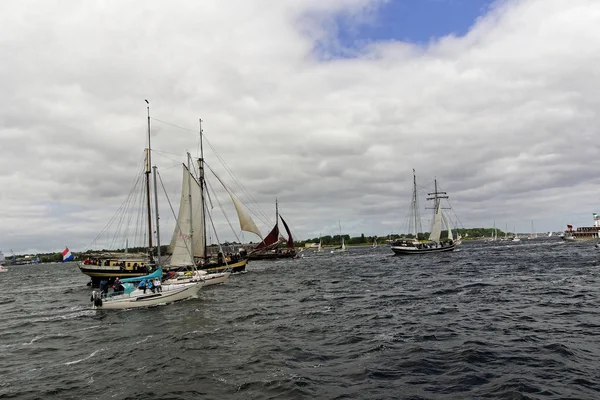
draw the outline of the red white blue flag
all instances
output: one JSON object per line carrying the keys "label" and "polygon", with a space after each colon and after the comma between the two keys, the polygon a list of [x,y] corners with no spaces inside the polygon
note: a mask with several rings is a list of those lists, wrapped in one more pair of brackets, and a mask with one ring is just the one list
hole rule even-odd
{"label": "red white blue flag", "polygon": [[62,262],[66,262],[71,261],[75,258],[74,257],[68,248],[67,246],[62,252],[62,256],[63,258]]}

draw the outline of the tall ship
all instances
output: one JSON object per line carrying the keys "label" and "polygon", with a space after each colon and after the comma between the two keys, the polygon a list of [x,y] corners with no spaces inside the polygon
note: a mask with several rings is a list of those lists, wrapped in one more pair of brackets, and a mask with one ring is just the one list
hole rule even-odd
{"label": "tall ship", "polygon": [[[243,248],[237,253],[225,252],[221,249],[212,254],[207,249],[207,226],[213,226],[205,199],[208,190],[204,174],[205,168],[202,143],[202,128],[200,124],[200,156],[196,175],[191,166],[191,157],[188,153],[188,163],[183,165],[183,171],[180,207],[167,255],[160,256],[160,245],[155,246],[161,236],[157,225],[154,231],[152,221],[151,180],[150,114],[148,109],[148,146],[145,150],[142,174],[138,175],[128,196],[116,214],[97,238],[98,245],[102,245],[104,239],[110,241],[108,248],[119,248],[118,243],[125,243],[125,251],[119,250],[88,251],[80,255],[81,261],[77,264],[81,272],[89,276],[93,287],[98,287],[101,280],[113,281],[117,278],[132,278],[152,273],[160,265],[165,273],[171,270],[181,270],[184,266],[193,269],[202,269],[210,273],[225,272],[241,272],[245,270],[248,260],[246,252]],[[241,230],[259,231],[234,195],[217,176],[218,181],[224,186],[233,201],[240,220]],[[146,252],[128,252],[130,238],[134,249],[147,248]],[[153,187],[155,196],[159,186],[155,175]],[[155,213],[158,214],[158,207],[155,203]]]}
{"label": "tall ship", "polygon": [[[397,255],[413,255],[446,252],[453,251],[461,242],[460,236],[455,237],[453,233],[450,218],[446,211],[451,207],[442,207],[442,199],[448,199],[447,193],[440,191],[437,184],[437,180],[434,180],[434,191],[428,194],[427,200],[433,201],[433,215],[432,226],[427,240],[418,240],[419,234],[423,233],[421,227],[419,212],[419,206],[415,171],[413,168],[413,190],[409,220],[409,227],[412,226],[412,230],[413,238],[397,240],[391,243],[391,249]],[[445,225],[446,231],[446,237],[442,239],[442,229]]]}
{"label": "tall ship", "polygon": [[567,229],[563,233],[561,236],[563,240],[571,242],[586,241],[592,241],[600,239],[600,217],[597,213],[593,213],[593,226],[587,227],[579,227],[574,230],[572,225],[567,225]]}

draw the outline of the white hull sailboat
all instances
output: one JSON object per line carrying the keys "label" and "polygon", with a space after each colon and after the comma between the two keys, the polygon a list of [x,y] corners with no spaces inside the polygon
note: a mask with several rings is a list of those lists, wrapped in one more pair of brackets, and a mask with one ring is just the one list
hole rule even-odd
{"label": "white hull sailboat", "polygon": [[341,242],[341,246],[333,250],[331,250],[331,253],[335,253],[346,252],[346,248],[344,238],[341,233],[341,223],[339,220],[339,226]]}
{"label": "white hull sailboat", "polygon": [[[446,192],[442,192],[438,191],[437,180],[434,181],[434,192],[429,194],[434,196],[428,199],[434,201],[434,213],[432,226],[428,241],[419,241],[418,238],[420,223],[418,213],[417,191],[415,171],[413,169],[413,193],[411,207],[411,222],[414,226],[413,233],[415,239],[401,239],[394,241],[391,245],[392,251],[397,255],[424,254],[446,252],[453,251],[460,242],[460,236],[455,240],[453,235],[449,217],[442,211],[441,200],[447,198]],[[448,235],[447,239],[441,240],[441,235],[443,224],[447,229]]]}

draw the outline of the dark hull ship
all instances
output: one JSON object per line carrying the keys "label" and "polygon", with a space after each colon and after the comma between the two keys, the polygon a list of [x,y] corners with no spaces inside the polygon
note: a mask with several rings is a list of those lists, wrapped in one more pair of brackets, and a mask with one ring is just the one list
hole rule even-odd
{"label": "dark hull ship", "polygon": [[[441,200],[449,198],[445,192],[438,191],[437,180],[434,181],[434,192],[429,194],[428,200],[433,200],[434,204],[433,211],[434,209],[432,228],[427,241],[420,241],[416,239],[418,237],[420,224],[418,212],[416,177],[413,169],[413,193],[411,207],[411,218],[410,222],[414,225],[413,232],[415,239],[402,239],[394,241],[391,245],[391,250],[397,255],[414,255],[447,252],[455,250],[456,246],[460,244],[460,236],[455,240],[453,235],[449,217],[442,211]],[[445,225],[448,235],[446,239],[441,240],[442,227]]]}

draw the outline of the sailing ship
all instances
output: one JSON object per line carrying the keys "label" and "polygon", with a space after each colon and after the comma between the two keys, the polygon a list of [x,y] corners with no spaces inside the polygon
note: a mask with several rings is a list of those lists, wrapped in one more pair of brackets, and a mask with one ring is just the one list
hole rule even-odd
{"label": "sailing ship", "polygon": [[[290,230],[286,222],[279,213],[278,208],[278,202],[276,199],[276,220],[275,225],[269,234],[250,252],[248,256],[250,260],[262,260],[286,258],[292,258],[296,256],[296,252],[293,238]],[[280,218],[288,235],[288,239],[286,240],[280,236],[280,232],[278,224]],[[278,248],[284,241],[287,244],[285,249]]]}
{"label": "sailing ship", "polygon": [[[202,122],[200,119],[200,157],[197,161],[198,167],[198,177],[194,176],[191,170],[190,161],[191,157],[188,152],[188,165],[183,164],[183,183],[181,200],[176,225],[169,248],[171,259],[169,265],[171,270],[187,271],[187,276],[198,277],[208,284],[222,283],[230,273],[245,272],[248,259],[245,249],[241,247],[238,252],[231,252],[226,254],[220,244],[209,247],[218,249],[216,253],[210,252],[207,244],[207,221],[212,225],[212,217],[208,211],[207,202],[208,187],[205,176],[206,165],[204,159]],[[240,201],[230,188],[229,189],[217,174],[209,168],[217,180],[223,187],[230,197],[238,215],[241,230],[260,234],[258,229]],[[207,275],[195,272],[196,268],[209,274]],[[215,231],[215,236],[218,243],[218,236]]]}
{"label": "sailing ship", "polygon": [[[150,114],[148,105],[148,147],[146,151],[145,173],[146,177],[146,192],[148,224],[148,273],[140,276],[125,278],[121,281],[117,280],[112,293],[93,291],[91,298],[92,307],[96,309],[114,309],[137,308],[169,303],[195,297],[203,286],[203,282],[194,282],[178,285],[166,285],[159,290],[152,286],[152,290],[148,290],[146,284],[142,287],[139,283],[162,279],[162,269],[160,265],[160,239],[157,186],[157,167],[153,165],[154,179],[154,196],[156,227],[157,255],[157,263],[153,256],[153,235],[150,187],[151,154],[150,139]],[[67,247],[63,253],[63,258],[71,254]],[[138,282],[138,286],[133,285]]]}
{"label": "sailing ship", "polygon": [[[413,191],[411,204],[410,223],[413,227],[413,239],[400,239],[391,243],[391,249],[397,255],[404,255],[434,253],[453,251],[460,242],[460,236],[455,240],[453,234],[450,219],[443,210],[441,199],[448,199],[447,192],[438,191],[437,180],[434,181],[434,192],[428,194],[430,197],[426,200],[431,200],[434,202],[433,211],[433,220],[431,229],[428,240],[419,242],[418,237],[420,224],[418,211],[419,207],[417,195],[417,190],[415,170],[413,168]],[[445,224],[447,231],[447,238],[443,240],[441,238],[442,228]]]}

